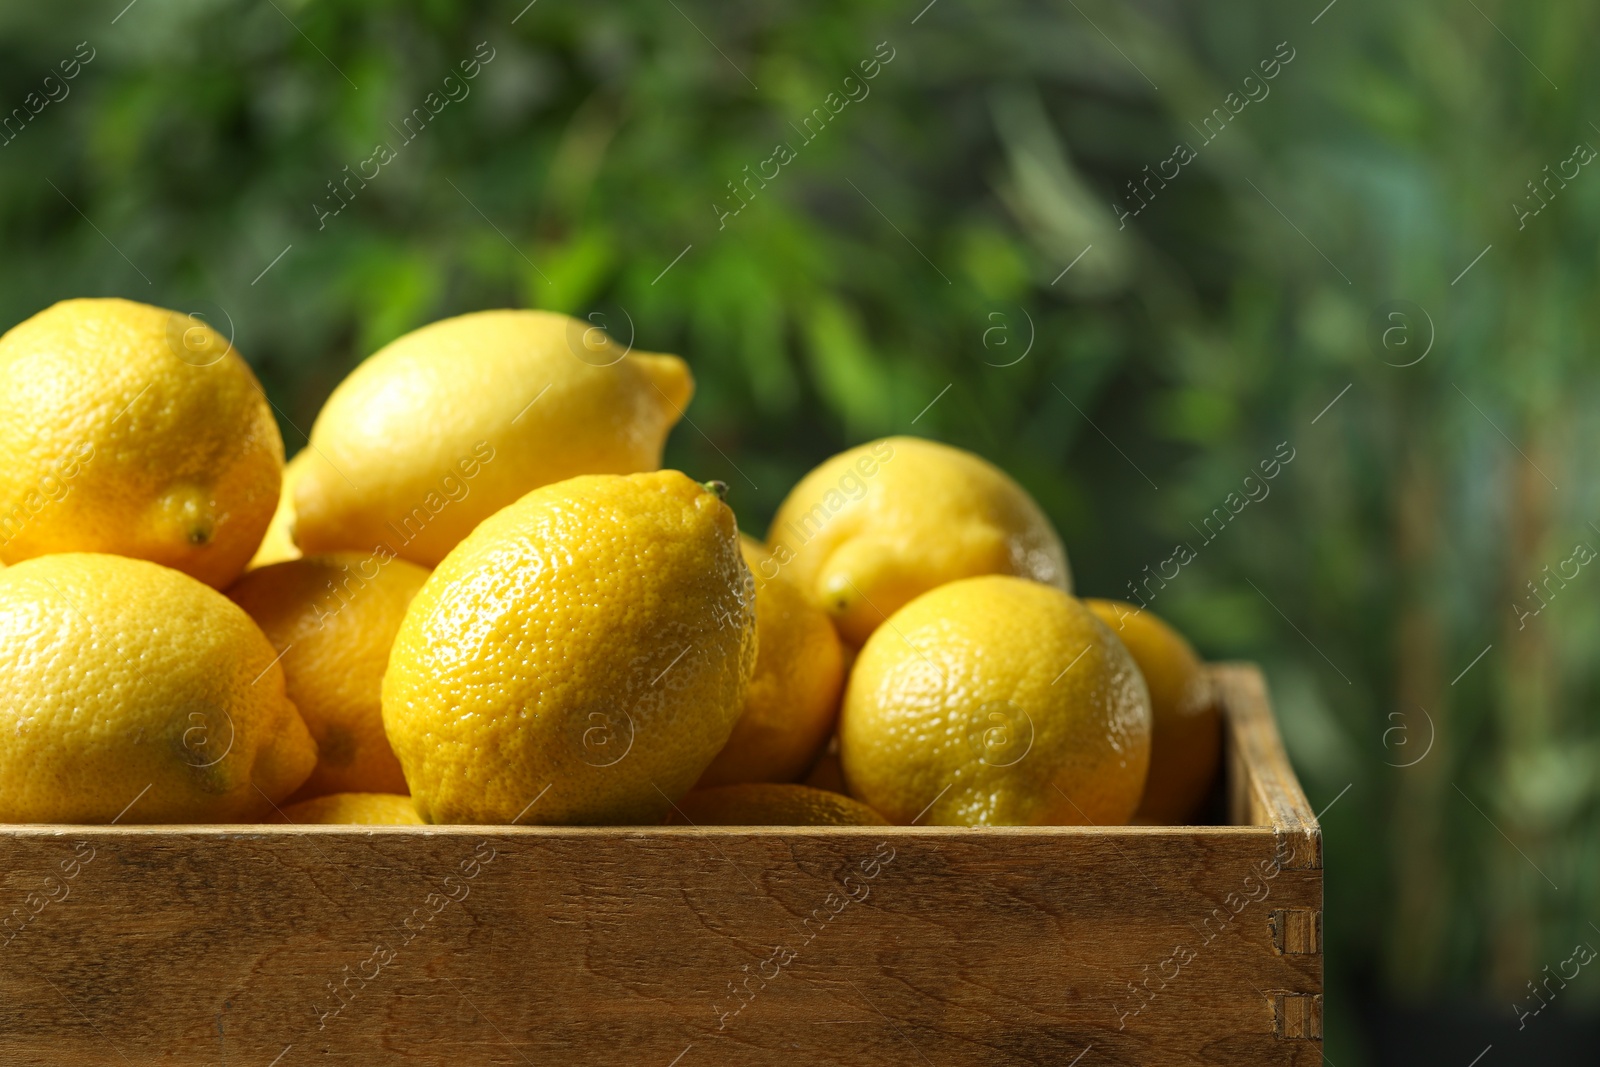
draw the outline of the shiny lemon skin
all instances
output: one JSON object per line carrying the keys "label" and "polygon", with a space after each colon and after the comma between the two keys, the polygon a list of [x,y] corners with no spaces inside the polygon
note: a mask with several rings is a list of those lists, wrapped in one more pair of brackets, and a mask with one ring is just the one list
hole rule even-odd
{"label": "shiny lemon skin", "polygon": [[713,490],[673,470],[646,474],[578,477],[534,491],[483,523],[445,558],[413,601],[394,644],[383,686],[383,721],[422,818],[437,823],[653,824],[695,782],[726,742],[741,711],[757,656],[753,580],[740,552],[734,514]]}
{"label": "shiny lemon skin", "polygon": [[66,553],[30,559],[0,571],[0,822],[153,823],[254,821],[268,814],[305,780],[316,761],[316,746],[285,690],[276,651],[249,616],[220,593],[173,569],[114,555]]}
{"label": "shiny lemon skin", "polygon": [[73,299],[55,304],[0,336],[0,558],[9,563],[57,552],[111,553],[149,560],[187,573],[216,588],[223,588],[239,574],[259,546],[278,500],[283,460],[283,442],[261,386],[228,339],[195,317],[122,299]]}
{"label": "shiny lemon skin", "polygon": [[748,826],[884,826],[888,822],[868,806],[850,797],[804,785],[783,783],[743,783],[733,785],[693,790],[677,802],[667,820],[669,824]]}
{"label": "shiny lemon skin", "polygon": [[429,571],[381,551],[370,553],[332,553],[286,561],[248,572],[227,591],[230,598],[248,612],[280,653],[287,694],[295,703],[319,748],[318,764],[294,799],[333,793],[406,793],[403,771],[386,738],[382,722],[381,690],[390,650],[410,602],[429,576]]}
{"label": "shiny lemon skin", "polygon": [[290,824],[312,825],[372,825],[414,826],[423,824],[408,796],[382,793],[358,793],[346,792],[319,796],[285,806],[280,814]]}
{"label": "shiny lemon skin", "polygon": [[293,496],[300,474],[306,466],[306,452],[301,452],[285,464],[278,503],[257,551],[246,567],[250,570],[302,557],[302,553],[294,539],[294,505]]}
{"label": "shiny lemon skin", "polygon": [[1145,683],[1127,649],[1084,604],[1048,585],[1008,576],[985,576],[944,584],[907,604],[869,638],[852,671],[840,720],[840,760],[849,792],[897,824],[991,825],[1122,824],[1133,816],[1143,791],[1150,756],[1151,706]]}
{"label": "shiny lemon skin", "polygon": [[1065,549],[1047,517],[1027,493],[1003,471],[972,453],[918,437],[891,437],[854,448],[825,461],[801,480],[779,507],[766,538],[775,559],[830,614],[846,644],[859,648],[884,620],[920,594],[947,582],[985,574],[1020,575],[1071,592],[1071,577]]}
{"label": "shiny lemon skin", "polygon": [[1182,824],[1196,817],[1219,771],[1221,758],[1221,720],[1215,697],[1198,655],[1182,635],[1150,611],[1119,601],[1089,599],[1084,603],[1114,632],[1131,653],[1146,682],[1151,698],[1153,718],[1151,761],[1145,792],[1135,819],[1156,824]]}
{"label": "shiny lemon skin", "polygon": [[741,536],[743,556],[754,577],[758,657],[742,713],[725,747],[702,776],[700,788],[744,782],[787,782],[799,778],[812,764],[832,733],[842,692],[844,669],[842,646],[831,622],[777,566],[764,546]]}
{"label": "shiny lemon skin", "polygon": [[693,381],[685,363],[675,356],[632,351],[589,323],[545,311],[493,310],[437,321],[397,339],[362,363],[332,394],[311,430],[306,471],[295,491],[295,542],[306,553],[388,546],[402,558],[431,568],[483,520],[538,487],[578,475],[651,471],[659,467],[664,440],[693,394]]}

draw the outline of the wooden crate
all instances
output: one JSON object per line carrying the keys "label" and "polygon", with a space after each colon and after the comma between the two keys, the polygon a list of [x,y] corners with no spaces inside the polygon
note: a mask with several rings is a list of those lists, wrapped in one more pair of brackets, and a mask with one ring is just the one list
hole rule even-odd
{"label": "wooden crate", "polygon": [[1321,834],[1281,747],[1259,672],[1245,665],[1213,668],[1226,709],[1227,826],[1092,828],[667,828],[3,827],[0,837],[0,939],[0,1064],[375,1064],[878,1065],[1321,1064]]}

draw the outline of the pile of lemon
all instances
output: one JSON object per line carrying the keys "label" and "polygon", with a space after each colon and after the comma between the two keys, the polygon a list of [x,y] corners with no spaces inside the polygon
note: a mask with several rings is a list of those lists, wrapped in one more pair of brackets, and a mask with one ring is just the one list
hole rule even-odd
{"label": "pile of lemon", "polygon": [[1211,792],[1220,747],[1218,715],[1197,656],[1169,626],[1129,604],[1074,599],[1066,552],[1044,513],[1007,474],[965,451],[906,436],[872,442],[825,461],[793,488],[762,543],[740,534],[726,485],[659,468],[664,441],[690,401],[694,381],[679,357],[630,351],[587,323],[540,311],[487,311],[433,323],[370,356],[334,392],[288,466],[272,406],[230,340],[190,315],[116,299],[60,302],[0,336],[0,822],[54,823],[905,824],[1020,825],[1190,820]]}

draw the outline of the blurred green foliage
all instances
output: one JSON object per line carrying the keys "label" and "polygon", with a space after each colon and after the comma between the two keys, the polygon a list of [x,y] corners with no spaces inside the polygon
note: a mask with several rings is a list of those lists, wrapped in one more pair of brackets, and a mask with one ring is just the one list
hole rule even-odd
{"label": "blurred green foliage", "polygon": [[[1009,470],[1037,496],[1065,536],[1083,592],[1116,596],[1185,541],[1199,554],[1152,602],[1211,656],[1255,658],[1268,666],[1288,742],[1314,804],[1326,811],[1331,1054],[1355,1063],[1354,991],[1376,987],[1397,998],[1516,994],[1600,916],[1595,594],[1600,568],[1585,569],[1531,618],[1511,606],[1581,541],[1600,546],[1594,497],[1597,174],[1544,186],[1537,216],[1531,188],[1584,142],[1596,145],[1595,4],[1338,4],[1112,5],[828,3],[404,4],[123,0],[68,10],[13,5],[0,15],[0,106],[28,109],[29,93],[68,91],[8,131],[0,151],[0,320],[7,326],[68,295],[120,295],[226,319],[275,401],[291,453],[339,378],[388,339],[438,317],[490,306],[537,306],[590,316],[641,347],[685,354],[699,392],[670,446],[670,463],[729,483],[744,526],[758,534],[790,484],[828,453],[878,435],[911,431],[974,449]],[[483,42],[494,57],[335,217],[313,207],[413,111]],[[1285,441],[1296,458],[1210,542],[1199,527]],[[810,141],[796,129],[864,59],[892,57]],[[732,196],[781,142],[795,154],[774,178]],[[1196,156],[1139,200],[1126,184],[1165,172],[1179,142]],[[57,89],[44,82],[86,40],[95,57]],[[1262,96],[1262,61],[1292,50]]]}

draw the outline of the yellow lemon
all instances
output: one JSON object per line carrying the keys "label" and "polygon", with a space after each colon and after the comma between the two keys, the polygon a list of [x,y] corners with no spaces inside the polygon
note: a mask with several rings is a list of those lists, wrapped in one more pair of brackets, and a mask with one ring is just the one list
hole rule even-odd
{"label": "yellow lemon", "polygon": [[296,542],[306,553],[387,545],[402,558],[432,567],[483,520],[535,488],[581,474],[622,474],[657,469],[667,433],[680,417],[694,389],[687,366],[675,356],[631,352],[589,323],[542,311],[497,310],[474,313],[433,323],[398,339],[365,361],[334,392],[312,427],[307,470],[296,492]]}
{"label": "yellow lemon", "polygon": [[805,476],[780,506],[767,536],[773,557],[831,615],[846,643],[858,648],[884,619],[925,591],[953,580],[987,574],[1016,575],[1071,591],[1070,573],[1063,545],[1049,521],[1028,493],[998,468],[969,452],[918,438],[894,436],[835,455]]}
{"label": "yellow lemon", "polygon": [[293,494],[300,475],[306,465],[306,454],[303,450],[286,464],[283,471],[279,500],[260,545],[246,569],[254,569],[276,563],[299,558],[302,554],[294,539],[294,513]]}
{"label": "yellow lemon", "polygon": [[700,788],[744,782],[790,782],[806,772],[833,730],[843,683],[843,657],[838,636],[830,620],[778,569],[762,545],[741,536],[743,557],[755,577],[755,603],[758,655],[742,713],[728,741],[699,782]]}
{"label": "yellow lemon", "polygon": [[985,576],[946,584],[910,602],[874,633],[861,651],[849,681],[839,728],[841,764],[850,792],[897,824],[992,825],[1121,824],[1134,815],[1143,790],[1150,753],[1151,708],[1144,680],[1125,646],[1080,602],[1050,586],[1008,576]]}
{"label": "yellow lemon", "polygon": [[227,593],[254,619],[280,654],[287,694],[298,708],[318,747],[318,764],[299,792],[299,798],[342,792],[406,793],[406,779],[383,731],[381,688],[392,645],[411,600],[429,577],[428,570],[398,559],[381,548],[373,553],[334,553],[283,562],[246,573]]}
{"label": "yellow lemon", "polygon": [[284,688],[276,652],[249,617],[222,594],[179,572],[152,563],[113,555],[65,553],[25,561],[0,571],[0,822],[135,823],[260,820],[299,786],[316,763],[315,745]]}
{"label": "yellow lemon", "polygon": [[673,824],[740,826],[809,826],[888,825],[884,818],[865,804],[846,796],[803,785],[776,783],[744,783],[692,790],[677,802],[667,822]]}
{"label": "yellow lemon", "polygon": [[380,793],[343,792],[319,796],[283,807],[281,814],[290,824],[401,825],[424,825],[408,796]]}
{"label": "yellow lemon", "polygon": [[1137,815],[1139,821],[1155,823],[1183,823],[1194,817],[1208,795],[1220,764],[1221,736],[1220,716],[1199,657],[1181,635],[1152,613],[1124,602],[1092,599],[1084,603],[1118,636],[1138,664],[1150,694],[1153,717],[1152,747],[1147,784]]}
{"label": "yellow lemon", "polygon": [[239,574],[261,541],[279,494],[284,447],[272,412],[252,372],[226,339],[196,317],[119,299],[81,299],[59,302],[0,336],[0,555],[7,563],[55,552],[106,552],[167,564],[220,589]]}
{"label": "yellow lemon", "polygon": [[430,823],[658,824],[670,804],[690,788],[726,742],[742,707],[757,654],[751,575],[740,554],[734,515],[716,492],[673,470],[627,476],[583,476],[540,489],[488,519],[443,560],[413,601],[396,639],[383,685],[383,719],[420,814]]}

